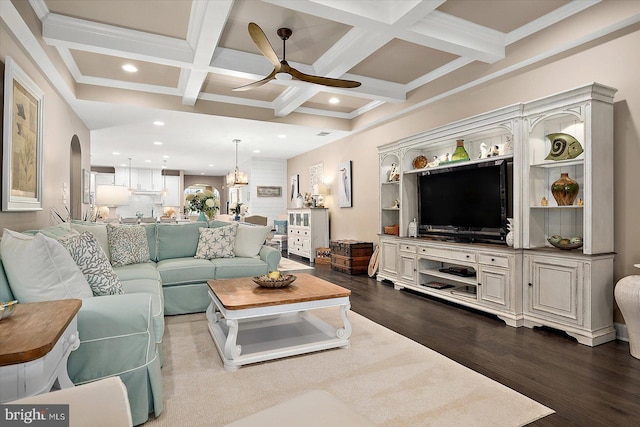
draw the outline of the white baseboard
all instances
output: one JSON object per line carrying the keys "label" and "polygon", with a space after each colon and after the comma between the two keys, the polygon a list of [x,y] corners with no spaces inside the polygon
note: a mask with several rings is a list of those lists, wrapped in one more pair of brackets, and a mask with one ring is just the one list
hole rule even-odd
{"label": "white baseboard", "polygon": [[616,339],[623,341],[628,342],[629,340],[628,332],[626,324],[616,323],[614,323],[614,327],[616,330]]}

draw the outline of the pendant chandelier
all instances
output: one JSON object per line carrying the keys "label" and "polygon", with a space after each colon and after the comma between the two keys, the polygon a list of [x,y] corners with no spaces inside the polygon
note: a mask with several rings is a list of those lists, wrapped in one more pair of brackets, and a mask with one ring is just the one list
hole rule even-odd
{"label": "pendant chandelier", "polygon": [[228,186],[236,187],[246,185],[248,184],[248,177],[246,173],[239,170],[238,165],[238,144],[242,141],[238,139],[234,139],[233,141],[236,145],[236,163],[235,170],[226,175],[226,182]]}

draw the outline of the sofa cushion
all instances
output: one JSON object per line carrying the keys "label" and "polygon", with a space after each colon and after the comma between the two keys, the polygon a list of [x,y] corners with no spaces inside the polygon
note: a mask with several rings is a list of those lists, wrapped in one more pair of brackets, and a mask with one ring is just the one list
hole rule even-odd
{"label": "sofa cushion", "polygon": [[217,228],[227,226],[231,224],[230,222],[217,220],[214,219],[208,223],[209,228]]}
{"label": "sofa cushion", "polygon": [[91,298],[93,294],[87,281],[67,250],[57,241],[39,233],[34,236],[29,236],[5,229],[0,244],[4,268],[14,296],[23,303],[75,298]]}
{"label": "sofa cushion", "polygon": [[219,279],[241,277],[248,277],[257,276],[268,273],[268,264],[259,258],[252,258],[236,257],[234,258],[224,258],[214,259],[210,261],[215,267],[215,278]]}
{"label": "sofa cushion", "polygon": [[107,233],[109,244],[109,248],[111,255],[111,264],[115,267],[131,264],[143,263],[150,261],[148,242],[145,228],[139,225],[123,225],[107,224]]}
{"label": "sofa cushion", "polygon": [[105,254],[92,234],[86,231],[81,234],[71,235],[58,241],[67,249],[87,280],[92,290],[94,296],[111,295],[124,293],[120,281],[114,271]]}
{"label": "sofa cushion", "polygon": [[159,261],[157,265],[157,270],[161,277],[163,287],[191,283],[202,283],[215,277],[215,266],[209,261],[204,259],[184,258],[179,258],[175,259],[170,259]]}
{"label": "sofa cushion", "polygon": [[233,258],[235,254],[234,250],[236,234],[238,228],[238,224],[231,224],[227,226],[216,228],[200,228],[200,234],[195,258],[202,259],[227,258]]}
{"label": "sofa cushion", "polygon": [[130,280],[143,279],[149,279],[159,281],[161,280],[156,268],[156,263],[152,262],[146,262],[148,263],[136,264],[131,264],[124,266],[114,267],[114,271],[118,277],[122,282]]}
{"label": "sofa cushion", "polygon": [[71,227],[70,223],[62,223],[57,225],[44,228],[36,231],[41,233],[51,238],[58,240],[73,234],[77,234]]}
{"label": "sofa cushion", "polygon": [[82,221],[71,221],[71,228],[76,231],[80,233],[87,231],[93,234],[100,246],[103,250],[107,256],[110,262],[111,260],[107,233],[106,224],[102,223],[97,223]]}
{"label": "sofa cushion", "polygon": [[139,225],[145,229],[149,251],[150,260],[157,261],[157,227],[156,223],[144,223]]}
{"label": "sofa cushion", "polygon": [[262,246],[265,241],[267,236],[270,231],[270,227],[266,226],[258,226],[244,225],[240,224],[238,228],[235,240],[234,252],[236,257],[257,257]]}
{"label": "sofa cushion", "polygon": [[199,228],[208,226],[206,222],[192,222],[194,223],[174,224],[157,224],[157,231],[158,253],[157,260],[160,261],[167,259],[176,258],[193,257],[196,253],[199,236]]}

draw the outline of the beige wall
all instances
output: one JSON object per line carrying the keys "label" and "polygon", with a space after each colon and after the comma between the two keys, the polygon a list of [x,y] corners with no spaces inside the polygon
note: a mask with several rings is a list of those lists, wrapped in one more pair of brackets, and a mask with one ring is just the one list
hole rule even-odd
{"label": "beige wall", "polygon": [[[629,274],[640,274],[633,264],[640,262],[640,223],[637,219],[640,211],[640,102],[638,72],[640,68],[640,56],[637,52],[640,45],[640,30],[637,25],[631,31],[627,30],[580,50],[509,75],[436,102],[392,122],[352,136],[289,160],[288,175],[301,174],[301,191],[307,191],[304,185],[308,180],[308,170],[311,165],[323,162],[326,178],[335,180],[337,162],[353,159],[353,209],[337,208],[337,187],[333,183],[330,203],[331,239],[351,238],[377,242],[378,216],[378,173],[377,146],[424,131],[439,125],[518,102],[531,100],[579,86],[594,81],[618,88],[614,104],[615,211],[615,281]],[[616,312],[616,321],[621,321],[620,315]]]}
{"label": "beige wall", "polygon": [[[6,228],[19,231],[47,226],[52,224],[50,212],[53,207],[60,213],[66,212],[62,203],[63,191],[63,182],[70,186],[70,175],[71,141],[75,134],[79,138],[82,153],[81,164],[84,169],[90,170],[90,132],[60,95],[56,92],[27,55],[19,48],[12,35],[3,24],[0,24],[0,59],[5,63],[5,57],[9,56],[24,70],[40,89],[44,90],[44,111],[43,154],[44,158],[43,183],[43,210],[34,212],[0,212],[0,230]],[[67,191],[67,199],[69,200],[70,187]],[[82,211],[86,209],[88,205],[83,205]]]}

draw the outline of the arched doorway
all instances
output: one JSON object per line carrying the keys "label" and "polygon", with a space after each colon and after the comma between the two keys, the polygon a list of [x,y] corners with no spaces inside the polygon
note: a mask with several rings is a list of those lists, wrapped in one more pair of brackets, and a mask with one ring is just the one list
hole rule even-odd
{"label": "arched doorway", "polygon": [[81,146],[78,136],[74,135],[71,140],[70,149],[70,184],[69,193],[70,197],[69,202],[71,218],[76,219],[81,219],[82,215],[83,192],[82,171],[82,159]]}

